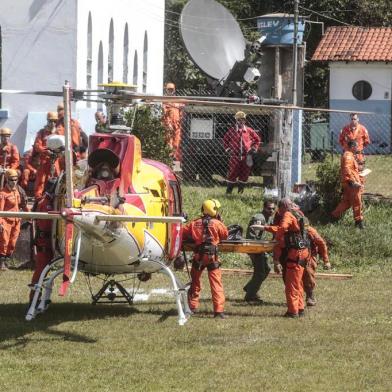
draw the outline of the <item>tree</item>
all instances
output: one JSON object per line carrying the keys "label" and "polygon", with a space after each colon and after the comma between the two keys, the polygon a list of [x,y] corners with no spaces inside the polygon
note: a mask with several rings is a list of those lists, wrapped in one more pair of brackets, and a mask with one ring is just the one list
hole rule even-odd
{"label": "tree", "polygon": [[161,110],[157,108],[149,106],[140,106],[142,107],[137,107],[125,113],[125,116],[128,126],[132,127],[132,134],[139,138],[141,142],[142,152],[143,157],[163,162],[170,166],[173,164],[172,152],[171,147],[167,144],[168,130],[164,127],[163,123]]}
{"label": "tree", "polygon": [[[308,16],[310,20],[325,22],[325,28],[330,26],[346,24],[366,27],[373,26],[391,26],[392,14],[392,7],[390,7],[390,0],[300,0],[300,14]],[[174,81],[179,88],[196,88],[200,85],[207,86],[207,81],[205,77],[197,68],[190,59],[182,42],[179,32],[179,19],[182,8],[186,4],[187,0],[166,0],[166,18],[165,37],[167,44],[165,50],[165,81]],[[239,22],[245,37],[252,40],[257,34],[255,16],[276,12],[293,13],[293,1],[275,0],[218,0],[221,4],[228,8],[233,15]],[[305,69],[305,104],[313,107],[318,106],[326,107],[328,103],[328,68],[326,64],[308,62]],[[305,39],[307,43],[307,51],[306,58],[310,59],[321,38],[321,28],[317,29],[316,25],[309,24],[305,33]]]}

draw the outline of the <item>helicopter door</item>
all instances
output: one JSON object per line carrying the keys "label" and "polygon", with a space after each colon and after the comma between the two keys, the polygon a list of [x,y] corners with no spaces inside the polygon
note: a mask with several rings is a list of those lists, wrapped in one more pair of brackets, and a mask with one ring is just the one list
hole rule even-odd
{"label": "helicopter door", "polygon": [[[182,236],[182,227],[181,223],[173,223],[169,225],[169,240],[168,253],[169,259],[173,259],[177,257],[179,253],[181,248]],[[181,204],[179,184],[175,181],[169,181],[169,215],[174,216],[181,216]]]}

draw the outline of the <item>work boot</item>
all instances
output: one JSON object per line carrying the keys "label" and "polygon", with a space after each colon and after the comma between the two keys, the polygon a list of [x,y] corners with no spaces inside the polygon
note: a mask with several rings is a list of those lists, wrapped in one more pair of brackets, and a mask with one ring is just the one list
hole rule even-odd
{"label": "work boot", "polygon": [[230,183],[228,183],[226,190],[226,194],[231,194],[235,185],[236,184]]}
{"label": "work boot", "polygon": [[309,306],[315,306],[316,304],[317,303],[313,294],[313,292],[306,295],[306,305]]}
{"label": "work boot", "polygon": [[362,220],[360,221],[355,221],[355,227],[361,230],[362,230],[364,229],[364,225]]}
{"label": "work boot", "polygon": [[264,304],[264,301],[256,294],[257,295],[252,295],[246,294],[244,300],[249,303],[252,304]]}
{"label": "work boot", "polygon": [[298,317],[300,317],[300,318],[305,316],[305,310],[304,309],[300,309],[298,313]]}
{"label": "work boot", "polygon": [[217,319],[225,319],[228,317],[223,313],[225,312],[215,312],[214,314],[214,318]]}
{"label": "work boot", "polygon": [[1,257],[0,260],[0,271],[6,271],[8,270],[7,266],[5,262],[5,258],[3,257]]}
{"label": "work boot", "polygon": [[241,183],[239,183],[238,186],[238,194],[242,194],[243,193],[245,188],[245,184]]}
{"label": "work boot", "polygon": [[283,316],[283,317],[288,318],[298,318],[299,316],[299,315],[294,313],[286,312]]}

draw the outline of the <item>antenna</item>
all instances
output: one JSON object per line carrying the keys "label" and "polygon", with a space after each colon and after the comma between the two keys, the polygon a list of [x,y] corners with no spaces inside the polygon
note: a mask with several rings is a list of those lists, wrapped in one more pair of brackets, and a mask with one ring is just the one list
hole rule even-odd
{"label": "antenna", "polygon": [[245,55],[246,43],[239,25],[232,15],[225,7],[213,0],[190,0],[185,6],[181,14],[180,23],[180,31],[185,46],[190,56],[196,65],[206,74],[213,79],[220,80],[226,79],[234,65],[237,61],[241,61],[245,59]]}
{"label": "antenna", "polygon": [[251,43],[246,41],[238,23],[229,11],[215,0],[190,0],[185,6],[181,14],[180,31],[185,47],[193,61],[209,78],[209,82],[219,96],[248,96],[254,93],[250,91],[260,77],[259,67],[260,63],[258,59],[261,54],[260,48],[261,40]]}

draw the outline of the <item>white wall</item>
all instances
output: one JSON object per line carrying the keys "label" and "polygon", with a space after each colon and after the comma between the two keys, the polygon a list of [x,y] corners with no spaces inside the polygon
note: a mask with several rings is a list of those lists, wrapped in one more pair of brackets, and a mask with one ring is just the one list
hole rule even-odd
{"label": "white wall", "polygon": [[333,100],[338,99],[351,100],[355,99],[352,93],[352,88],[355,82],[362,80],[368,81],[372,87],[372,94],[369,98],[369,100],[391,100],[392,72],[392,64],[376,63],[348,63],[336,62],[329,64],[330,68],[330,99]]}
{"label": "white wall", "polygon": [[[61,90],[64,80],[69,80],[73,85],[76,81],[74,71],[76,64],[76,26],[74,17],[76,10],[76,0],[0,0],[0,23],[2,31],[2,89],[40,90]],[[0,121],[0,125],[9,127],[15,131],[12,140],[22,149],[26,132],[27,120],[27,112],[44,112],[55,109],[59,99],[51,97],[41,97],[29,95],[14,95],[2,94],[2,109],[9,109],[9,119]]]}
{"label": "white wall", "polygon": [[[92,18],[92,88],[96,88],[97,80],[98,43],[102,40],[104,59],[104,82],[107,81],[107,69],[109,30],[110,21],[113,17],[114,27],[114,75],[113,80],[122,81],[123,73],[123,42],[125,23],[128,23],[129,39],[129,67],[128,83],[132,83],[134,50],[138,51],[139,78],[138,89],[142,91],[143,57],[143,48],[144,32],[148,31],[148,70],[147,93],[162,94],[164,50],[164,0],[113,0],[109,1],[95,0],[0,0],[0,23],[2,31],[2,54],[3,66],[2,89],[42,90],[61,90],[64,80],[69,80],[72,87],[86,88],[87,34],[88,15],[91,10]],[[26,134],[28,112],[44,112],[55,109],[59,98],[24,95],[20,96],[2,94],[2,109],[9,109],[10,119],[0,121],[0,126],[8,126],[16,131],[12,139],[23,151]],[[77,116],[88,118],[83,112],[86,103],[79,103],[75,109]],[[85,126],[86,130],[90,130],[92,126]],[[28,132],[37,132],[31,128]],[[96,111],[93,104],[91,111]],[[35,120],[34,127],[38,126]]]}

